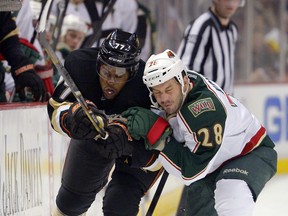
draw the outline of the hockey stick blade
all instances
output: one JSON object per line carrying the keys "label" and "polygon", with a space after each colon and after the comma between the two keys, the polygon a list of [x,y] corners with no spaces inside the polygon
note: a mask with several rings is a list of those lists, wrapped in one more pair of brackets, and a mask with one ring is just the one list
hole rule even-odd
{"label": "hockey stick blade", "polygon": [[108,137],[108,133],[102,127],[101,129],[100,124],[95,115],[89,107],[86,102],[82,94],[65,68],[60,61],[58,57],[47,40],[46,39],[45,34],[46,36],[45,30],[46,20],[49,8],[52,0],[48,0],[45,5],[45,7],[43,11],[42,16],[40,19],[39,25],[37,29],[39,36],[39,41],[44,49],[45,49],[52,62],[65,81],[69,87],[71,91],[81,106],[87,116],[92,123],[95,128],[99,133],[102,139],[106,139]]}

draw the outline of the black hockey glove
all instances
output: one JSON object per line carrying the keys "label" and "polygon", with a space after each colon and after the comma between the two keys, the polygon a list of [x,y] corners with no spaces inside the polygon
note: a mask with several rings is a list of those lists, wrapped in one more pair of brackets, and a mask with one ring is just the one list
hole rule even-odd
{"label": "black hockey glove", "polygon": [[[66,129],[67,134],[72,138],[77,139],[92,139],[99,135],[99,132],[97,131],[92,123],[81,106],[79,102],[74,102],[70,107],[66,116],[64,120],[64,126]],[[87,101],[87,104],[96,117],[99,123],[99,128],[105,128],[107,124],[107,119],[103,112],[99,111],[95,104],[90,101]]]}
{"label": "black hockey glove", "polygon": [[30,64],[19,68],[12,73],[15,82],[16,92],[19,93],[20,100],[23,101],[26,99],[26,95],[25,88],[28,87],[28,91],[30,91],[33,95],[33,101],[45,101],[46,93],[44,84],[42,80],[36,73],[34,69],[32,64]]}
{"label": "black hockey glove", "polygon": [[103,140],[104,139],[98,139],[97,142],[100,143],[99,153],[104,157],[106,158],[115,159],[120,157],[124,155],[126,156],[131,155],[133,150],[132,143],[132,139],[128,132],[126,125],[122,122],[110,122],[107,127],[106,129],[109,135],[107,139]]}

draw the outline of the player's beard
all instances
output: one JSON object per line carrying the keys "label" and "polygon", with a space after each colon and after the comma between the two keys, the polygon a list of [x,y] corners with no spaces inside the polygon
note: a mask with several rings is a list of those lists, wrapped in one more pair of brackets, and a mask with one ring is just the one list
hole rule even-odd
{"label": "player's beard", "polygon": [[179,110],[182,104],[183,99],[183,95],[178,95],[175,100],[170,100],[166,102],[161,105],[162,107],[168,115],[172,115],[177,113]]}

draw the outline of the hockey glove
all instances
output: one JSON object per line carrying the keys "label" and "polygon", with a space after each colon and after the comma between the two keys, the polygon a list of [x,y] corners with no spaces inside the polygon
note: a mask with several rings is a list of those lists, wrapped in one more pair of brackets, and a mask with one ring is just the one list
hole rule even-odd
{"label": "hockey glove", "polygon": [[121,116],[127,118],[127,124],[128,130],[132,137],[138,140],[142,137],[145,141],[145,145],[147,149],[153,149],[157,150],[162,151],[165,145],[166,140],[172,132],[168,122],[164,119],[153,112],[151,110],[139,107],[132,107],[126,111],[121,114]]}
{"label": "hockey glove", "polygon": [[[99,135],[99,133],[95,128],[78,101],[76,101],[71,105],[65,118],[64,119],[64,127],[66,128],[66,132],[71,138],[78,139],[92,139]],[[105,128],[107,124],[107,120],[105,114],[98,110],[98,109],[95,104],[90,101],[86,101],[88,106],[95,115],[99,123],[99,128]]]}
{"label": "hockey glove", "polygon": [[12,71],[12,75],[13,77],[15,82],[16,92],[19,93],[20,100],[23,101],[26,99],[26,88],[28,88],[28,91],[31,91],[33,95],[33,101],[45,101],[46,94],[44,84],[40,77],[35,72],[33,64],[29,64],[24,66],[23,66]]}
{"label": "hockey glove", "polygon": [[113,122],[114,123],[109,123],[106,129],[109,135],[107,139],[103,140],[104,139],[98,139],[97,142],[101,144],[101,148],[99,149],[99,153],[104,157],[106,158],[115,159],[125,155],[126,156],[131,155],[133,150],[132,143],[132,139],[127,130],[126,125],[125,125],[121,123],[117,123]]}

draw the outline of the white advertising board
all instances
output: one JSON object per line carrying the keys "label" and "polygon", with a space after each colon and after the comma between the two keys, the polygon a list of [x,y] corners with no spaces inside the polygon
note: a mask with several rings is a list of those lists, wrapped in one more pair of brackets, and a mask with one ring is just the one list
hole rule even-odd
{"label": "white advertising board", "polygon": [[60,182],[61,165],[64,160],[67,144],[67,139],[51,130],[47,115],[46,106],[33,106],[22,108],[16,107],[16,108],[0,110],[0,122],[1,120],[0,135],[1,142],[0,149],[0,192],[0,215],[27,215],[40,216],[49,215],[55,200],[55,195],[58,189]]}
{"label": "white advertising board", "polygon": [[275,142],[279,158],[288,158],[288,84],[263,84],[261,85],[248,85],[236,86],[235,93],[235,97],[239,99],[263,124],[272,140]]}

